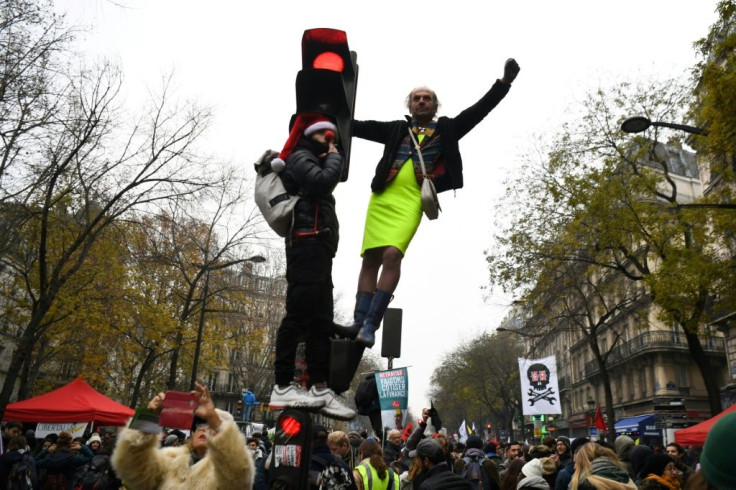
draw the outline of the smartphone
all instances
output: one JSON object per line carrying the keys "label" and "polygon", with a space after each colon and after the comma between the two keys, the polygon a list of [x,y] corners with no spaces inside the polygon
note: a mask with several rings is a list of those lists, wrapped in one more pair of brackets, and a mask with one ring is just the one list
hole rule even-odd
{"label": "smartphone", "polygon": [[163,407],[159,419],[159,424],[161,427],[191,430],[197,405],[197,395],[187,392],[167,391],[164,396]]}

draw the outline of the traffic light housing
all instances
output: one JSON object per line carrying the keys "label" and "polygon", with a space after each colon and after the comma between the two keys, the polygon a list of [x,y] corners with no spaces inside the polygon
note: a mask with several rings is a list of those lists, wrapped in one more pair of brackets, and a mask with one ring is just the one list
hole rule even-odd
{"label": "traffic light housing", "polygon": [[276,488],[299,489],[308,488],[308,476],[311,460],[312,428],[312,422],[308,412],[295,409],[287,409],[282,412],[276,424],[272,450],[269,456],[269,488]]}
{"label": "traffic light housing", "polygon": [[298,72],[296,80],[296,113],[314,112],[323,114],[335,120],[338,131],[337,145],[346,160],[340,181],[346,181],[348,176],[354,109],[358,76],[357,53],[349,50],[346,33],[340,30],[325,28],[316,28],[304,31],[302,42],[302,69]]}

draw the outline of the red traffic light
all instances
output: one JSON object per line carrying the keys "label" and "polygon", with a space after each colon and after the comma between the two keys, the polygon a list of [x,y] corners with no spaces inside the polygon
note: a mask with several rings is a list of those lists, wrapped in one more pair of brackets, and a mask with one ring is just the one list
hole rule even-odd
{"label": "red traffic light", "polygon": [[329,70],[337,72],[342,72],[344,68],[344,62],[342,57],[336,53],[332,52],[324,52],[315,57],[313,61],[313,68],[318,69],[322,69]]}
{"label": "red traffic light", "polygon": [[301,431],[302,427],[301,423],[293,417],[286,417],[282,419],[281,418],[280,422],[283,433],[289,436],[294,436],[298,435]]}

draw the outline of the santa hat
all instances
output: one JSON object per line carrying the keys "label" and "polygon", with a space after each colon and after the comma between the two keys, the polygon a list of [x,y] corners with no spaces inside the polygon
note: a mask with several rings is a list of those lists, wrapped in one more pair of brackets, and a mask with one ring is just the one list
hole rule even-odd
{"label": "santa hat", "polygon": [[278,173],[285,167],[285,161],[293,151],[302,135],[309,136],[321,130],[328,130],[332,132],[332,136],[326,135],[330,139],[334,139],[334,134],[337,130],[336,125],[325,116],[317,113],[303,113],[297,115],[291,128],[289,137],[278,157],[273,159],[271,163],[272,170]]}

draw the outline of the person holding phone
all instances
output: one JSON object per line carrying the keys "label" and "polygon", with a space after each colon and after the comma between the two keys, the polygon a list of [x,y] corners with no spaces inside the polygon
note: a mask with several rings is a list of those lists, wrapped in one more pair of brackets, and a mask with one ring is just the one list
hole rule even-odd
{"label": "person holding phone", "polygon": [[[118,476],[130,490],[219,489],[252,489],[255,473],[253,458],[245,443],[244,435],[239,431],[231,414],[215,408],[209,390],[197,382],[192,394],[196,396],[195,420],[189,441],[184,446],[159,448],[160,433],[148,433],[129,428],[122,431],[112,457],[113,466]],[[164,406],[165,394],[161,392],[150,400],[148,410],[158,414]]]}

